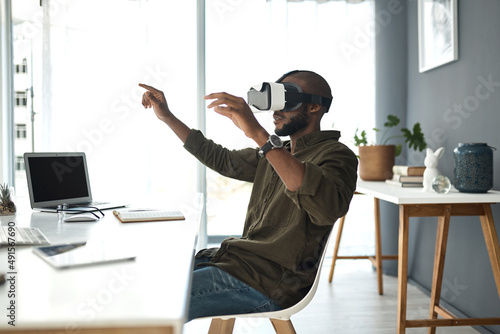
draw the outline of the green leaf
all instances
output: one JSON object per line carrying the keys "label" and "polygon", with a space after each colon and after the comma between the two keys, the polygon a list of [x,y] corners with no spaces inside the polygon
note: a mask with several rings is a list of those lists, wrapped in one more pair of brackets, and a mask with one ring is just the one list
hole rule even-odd
{"label": "green leaf", "polygon": [[388,121],[384,123],[384,126],[389,128],[392,127],[397,126],[399,124],[400,120],[397,116],[392,115],[388,115],[387,117]]}
{"label": "green leaf", "polygon": [[424,135],[421,130],[420,123],[416,123],[413,128],[413,134],[410,130],[406,129],[401,129],[405,138],[405,143],[407,143],[409,147],[415,150],[422,151],[426,148],[427,144],[425,140]]}
{"label": "green leaf", "polygon": [[[372,129],[375,133],[382,132],[381,138],[376,142],[374,144],[380,143],[380,145],[385,145],[391,140],[398,138],[404,137],[405,143],[409,145],[407,146],[411,149],[422,151],[428,146],[426,142],[420,126],[420,123],[416,123],[411,132],[409,129],[403,128],[401,130],[403,135],[394,135],[387,137],[388,132],[389,128],[397,126],[400,124],[400,120],[397,116],[393,115],[388,115],[387,120],[384,124],[385,129],[384,127],[383,131],[377,128]],[[364,145],[368,145],[368,140],[366,134],[364,130],[358,135],[358,130],[357,128],[354,137],[356,147],[357,146]],[[402,145],[396,145],[396,155],[400,154],[402,149]]]}
{"label": "green leaf", "polygon": [[367,145],[368,141],[367,143],[366,131],[364,129],[360,134],[360,136],[358,136],[357,131],[358,133],[358,129],[356,129],[354,137],[355,145],[355,146],[366,145]]}
{"label": "green leaf", "polygon": [[402,144],[398,144],[397,146],[396,144],[395,151],[395,155],[396,157],[400,155],[402,151]]}

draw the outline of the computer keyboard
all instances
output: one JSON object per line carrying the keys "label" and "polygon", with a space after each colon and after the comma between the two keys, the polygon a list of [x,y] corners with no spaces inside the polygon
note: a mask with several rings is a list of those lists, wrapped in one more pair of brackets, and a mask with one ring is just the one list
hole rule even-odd
{"label": "computer keyboard", "polygon": [[[51,244],[47,238],[38,228],[28,227],[11,227],[11,229],[14,228],[15,242],[16,245],[40,245]],[[0,228],[0,246],[5,246],[9,244],[9,237],[12,239],[9,235],[9,232],[12,232],[7,225]]]}

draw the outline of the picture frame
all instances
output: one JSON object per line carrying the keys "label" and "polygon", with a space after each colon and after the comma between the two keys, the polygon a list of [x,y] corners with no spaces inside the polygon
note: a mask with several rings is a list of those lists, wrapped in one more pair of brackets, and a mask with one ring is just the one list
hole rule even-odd
{"label": "picture frame", "polygon": [[419,60],[419,72],[421,73],[449,63],[458,60],[458,33],[457,10],[457,0],[418,0],[418,38]]}

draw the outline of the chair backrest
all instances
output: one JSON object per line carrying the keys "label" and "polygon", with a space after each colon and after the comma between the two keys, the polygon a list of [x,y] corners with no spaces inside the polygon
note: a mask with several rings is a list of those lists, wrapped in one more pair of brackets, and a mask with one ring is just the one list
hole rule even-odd
{"label": "chair backrest", "polygon": [[288,308],[280,311],[288,311],[288,319],[292,315],[298,312],[308,305],[313,298],[317,290],[321,275],[321,271],[324,260],[327,251],[327,247],[332,233],[331,231],[327,239],[319,262],[317,272],[313,283],[309,291],[306,295],[301,301],[294,305]]}
{"label": "chair backrest", "polygon": [[288,308],[282,310],[269,312],[257,313],[252,313],[235,315],[222,316],[218,318],[242,318],[244,317],[267,318],[285,320],[289,320],[292,315],[300,311],[307,306],[314,296],[317,290],[321,275],[321,271],[324,259],[327,251],[327,247],[332,234],[333,228],[327,239],[321,256],[316,274],[315,279],[308,293],[304,297],[303,299],[296,304]]}

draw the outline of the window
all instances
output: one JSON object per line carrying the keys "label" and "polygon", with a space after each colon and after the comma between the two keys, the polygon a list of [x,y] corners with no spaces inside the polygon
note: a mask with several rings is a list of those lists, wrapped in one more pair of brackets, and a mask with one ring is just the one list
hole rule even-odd
{"label": "window", "polygon": [[16,64],[15,67],[15,73],[18,74],[22,74],[27,73],[27,62],[26,58],[24,58],[21,64]]}
{"label": "window", "polygon": [[27,128],[26,124],[16,124],[15,128],[16,130],[16,139],[26,139],[27,137]]}
{"label": "window", "polygon": [[[182,144],[157,118],[151,109],[145,110],[140,103],[144,90],[137,83],[146,83],[164,91],[170,107],[178,117],[192,127],[196,127],[196,2],[152,0],[144,1],[112,0],[43,1],[44,7],[40,7],[38,1],[12,1],[14,28],[14,59],[24,59],[16,68],[22,73],[25,63],[32,65],[33,83],[28,82],[30,76],[15,76],[16,105],[27,106],[27,94],[20,90],[33,86],[33,130],[26,115],[17,114],[25,118],[28,125],[27,136],[33,135],[34,151],[81,151],[86,152],[93,194],[96,199],[123,196],[127,202],[161,207],[172,206],[190,196],[196,185],[196,161],[183,149]],[[19,145],[15,153],[19,155],[30,148]]]}
{"label": "window", "polygon": [[21,171],[25,171],[25,164],[23,156],[16,156],[15,159],[15,170],[16,172]]}
{"label": "window", "polygon": [[[15,96],[16,105],[27,107],[28,89],[33,88],[34,97],[29,104],[36,112],[15,120],[16,125],[26,124],[24,129],[16,126],[16,136],[28,138],[31,146],[16,148],[15,156],[20,157],[22,151],[84,151],[87,155],[94,196],[108,198],[118,195],[133,203],[147,202],[148,206],[172,204],[186,201],[196,187],[196,162],[183,148],[178,139],[161,123],[150,109],[144,110],[140,102],[144,90],[136,86],[140,81],[163,90],[173,113],[191,127],[196,127],[197,53],[206,52],[206,93],[221,91],[244,97],[251,85],[264,81],[273,81],[289,70],[310,69],[324,76],[332,87],[334,98],[331,110],[323,120],[322,129],[342,129],[342,141],[350,146],[355,129],[374,127],[374,65],[373,42],[356,45],[354,31],[364,31],[364,25],[373,18],[373,1],[365,1],[359,4],[351,4],[347,1],[300,1],[272,0],[242,1],[206,0],[206,41],[204,50],[198,50],[196,44],[196,1],[71,0],[46,2],[51,7],[40,7],[38,2],[12,1],[14,21],[14,59],[21,60],[16,62],[15,71],[20,74],[30,72],[32,76],[18,75]],[[226,179],[207,170],[209,235],[240,234],[251,188],[250,184]],[[227,119],[206,109],[206,136],[225,146],[236,149],[254,145]],[[273,131],[271,113],[261,113],[256,116],[269,132]],[[356,52],[347,56],[343,50],[344,45],[356,46]],[[50,43],[42,43],[42,36],[50,39]],[[16,168],[23,162],[15,158]],[[314,46],[314,53],[306,45]]]}
{"label": "window", "polygon": [[25,91],[16,91],[15,94],[15,106],[22,107],[26,107],[27,105],[27,92]]}

